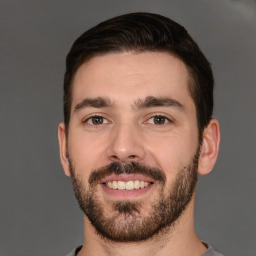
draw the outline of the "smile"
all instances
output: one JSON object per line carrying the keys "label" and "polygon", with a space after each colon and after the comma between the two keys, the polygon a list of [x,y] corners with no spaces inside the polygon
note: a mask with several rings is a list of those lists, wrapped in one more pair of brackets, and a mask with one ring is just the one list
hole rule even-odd
{"label": "smile", "polygon": [[113,180],[115,181],[109,181],[104,184],[108,187],[108,188],[120,190],[127,190],[142,189],[148,187],[151,183],[145,181],[135,180],[136,181],[131,180],[126,182],[124,181],[119,181]]}
{"label": "smile", "polygon": [[148,195],[148,191],[154,191],[155,185],[155,184],[154,180],[149,177],[146,176],[141,174],[123,174],[117,175],[113,174],[101,180],[100,185],[102,189],[103,193],[112,199],[117,200],[128,200],[137,199],[145,196]]}

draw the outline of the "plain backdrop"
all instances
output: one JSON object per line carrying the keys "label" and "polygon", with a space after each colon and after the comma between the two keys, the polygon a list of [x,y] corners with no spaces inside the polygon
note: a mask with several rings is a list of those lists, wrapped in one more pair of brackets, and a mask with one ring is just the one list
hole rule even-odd
{"label": "plain backdrop", "polygon": [[83,237],[83,219],[77,203],[74,197],[70,181],[63,173],[59,160],[57,137],[57,127],[62,118],[62,87],[65,64],[65,57],[75,39],[88,28],[108,18],[121,14],[138,11],[154,12],[170,17],[184,26],[198,43],[205,54],[212,64],[216,83],[214,116],[220,121],[222,137],[218,161],[212,173],[208,176],[200,177],[197,194],[195,218],[197,231],[200,237],[226,256],[256,256],[256,172],[255,168],[256,148],[256,8],[255,1],[209,0],[131,0],[127,1],[117,0],[104,1],[60,0],[1,0],[0,5],[0,138],[0,256],[64,256],[74,247],[82,243]]}

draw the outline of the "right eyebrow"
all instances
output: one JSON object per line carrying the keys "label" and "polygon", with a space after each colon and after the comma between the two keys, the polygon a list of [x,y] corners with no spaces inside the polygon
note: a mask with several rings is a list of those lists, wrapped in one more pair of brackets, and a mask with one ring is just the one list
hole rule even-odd
{"label": "right eyebrow", "polygon": [[95,98],[86,98],[84,99],[79,103],[75,106],[74,111],[75,112],[84,108],[89,107],[97,108],[112,107],[113,105],[113,103],[111,103],[110,99],[106,97],[99,97]]}

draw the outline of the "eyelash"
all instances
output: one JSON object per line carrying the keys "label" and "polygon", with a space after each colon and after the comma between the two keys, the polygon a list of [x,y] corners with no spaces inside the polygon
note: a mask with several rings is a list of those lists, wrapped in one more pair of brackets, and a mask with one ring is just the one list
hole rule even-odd
{"label": "eyelash", "polygon": [[[95,115],[91,116],[87,118],[82,122],[85,123],[89,125],[94,126],[103,125],[107,123],[110,123],[106,118],[100,115]],[[98,118],[103,120],[103,123],[97,124],[93,124],[93,118]],[[89,122],[91,119],[91,123]],[[108,122],[105,122],[106,121]]]}
{"label": "eyelash", "polygon": [[[172,123],[172,120],[169,118],[163,115],[155,115],[153,116],[148,119],[147,120],[146,122],[153,125],[162,126],[167,124],[168,123]],[[150,120],[153,120],[153,122],[158,118],[159,119],[164,119],[164,123],[158,123],[158,124],[156,123],[149,123]]]}
{"label": "eyelash", "polygon": [[[145,121],[144,123],[152,125],[163,126],[173,122],[171,119],[163,115],[159,115],[161,114],[152,116]],[[104,117],[100,115],[94,115],[87,118],[82,122],[92,126],[96,126],[103,125],[107,123],[112,123],[109,121]],[[98,119],[96,118],[101,119],[100,123],[93,123],[93,118]],[[156,119],[163,119],[164,122],[162,123],[155,123]],[[152,122],[149,121],[152,120]]]}

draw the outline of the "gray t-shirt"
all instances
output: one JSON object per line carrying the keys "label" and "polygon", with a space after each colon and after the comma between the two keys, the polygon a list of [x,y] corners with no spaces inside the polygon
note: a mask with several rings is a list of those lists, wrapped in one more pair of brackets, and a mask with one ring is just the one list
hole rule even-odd
{"label": "gray t-shirt", "polygon": [[[208,247],[207,251],[201,256],[223,256],[223,255],[215,251],[212,247],[205,243],[204,244]],[[76,256],[78,252],[79,252],[82,247],[83,246],[79,246],[79,247],[74,249],[67,255],[65,256]]]}

